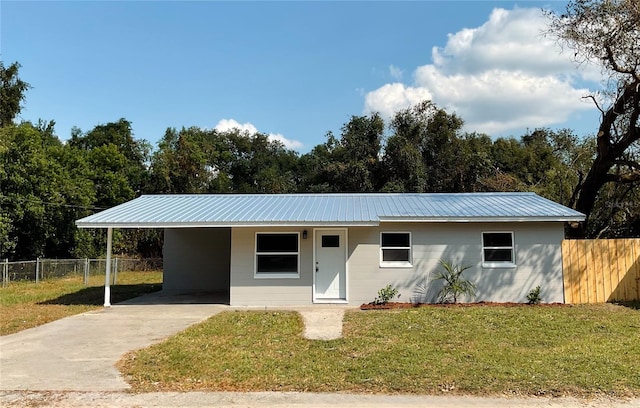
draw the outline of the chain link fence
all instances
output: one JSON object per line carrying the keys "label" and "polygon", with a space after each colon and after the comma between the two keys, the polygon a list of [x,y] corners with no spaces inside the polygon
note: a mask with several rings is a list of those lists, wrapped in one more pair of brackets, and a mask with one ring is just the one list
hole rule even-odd
{"label": "chain link fence", "polygon": [[[32,261],[20,261],[10,262],[6,259],[0,263],[0,268],[2,272],[2,287],[6,287],[12,281],[31,281],[36,282],[52,279],[68,277],[83,277],[85,286],[88,285],[89,277],[93,276],[104,275],[106,267],[106,259],[49,259],[39,258]],[[113,284],[117,283],[117,275],[119,271],[149,271],[162,270],[164,261],[160,258],[148,259],[134,259],[113,257],[111,268]]]}

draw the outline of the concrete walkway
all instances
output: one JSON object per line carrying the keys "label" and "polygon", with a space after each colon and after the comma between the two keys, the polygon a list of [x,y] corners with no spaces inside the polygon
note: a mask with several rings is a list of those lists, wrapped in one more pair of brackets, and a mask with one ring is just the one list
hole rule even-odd
{"label": "concrete walkway", "polygon": [[319,306],[308,307],[303,309],[299,308],[295,310],[302,316],[305,326],[304,337],[308,339],[317,340],[331,340],[339,338],[342,336],[343,319],[345,310],[345,307],[337,307],[323,308]]}

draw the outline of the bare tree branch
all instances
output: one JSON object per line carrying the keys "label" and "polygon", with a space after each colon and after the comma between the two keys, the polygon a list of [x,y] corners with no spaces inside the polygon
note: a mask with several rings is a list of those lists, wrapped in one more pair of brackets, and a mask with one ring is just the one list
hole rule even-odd
{"label": "bare tree branch", "polygon": [[610,173],[605,176],[605,182],[625,183],[632,183],[640,181],[640,172],[632,172],[634,173],[614,174],[610,174]]}
{"label": "bare tree branch", "polygon": [[[640,129],[637,124],[640,117],[640,33],[639,29],[640,3],[636,0],[571,0],[563,14],[548,12],[550,24],[547,34],[556,38],[561,45],[574,51],[575,60],[580,63],[598,63],[602,65],[605,83],[603,94],[613,96],[609,106],[603,106],[604,102],[594,96],[588,96],[602,115],[596,138],[596,153],[590,170],[577,186],[571,201],[577,210],[587,215],[587,221],[578,235],[584,236],[588,229],[589,217],[592,212],[602,188],[607,184],[612,183],[635,185],[640,179],[640,165],[630,153],[637,146],[640,139]],[[620,167],[633,170],[629,172],[619,172]]]}

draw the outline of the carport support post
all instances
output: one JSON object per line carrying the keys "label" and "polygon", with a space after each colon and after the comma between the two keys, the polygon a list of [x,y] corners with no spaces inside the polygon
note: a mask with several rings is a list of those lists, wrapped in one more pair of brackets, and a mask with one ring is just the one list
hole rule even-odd
{"label": "carport support post", "polygon": [[106,256],[105,279],[104,307],[111,307],[110,296],[110,281],[111,263],[112,241],[112,229],[110,226],[107,230],[107,251]]}
{"label": "carport support post", "polygon": [[88,286],[89,280],[89,259],[87,258],[85,258],[84,263],[84,285],[85,287]]}

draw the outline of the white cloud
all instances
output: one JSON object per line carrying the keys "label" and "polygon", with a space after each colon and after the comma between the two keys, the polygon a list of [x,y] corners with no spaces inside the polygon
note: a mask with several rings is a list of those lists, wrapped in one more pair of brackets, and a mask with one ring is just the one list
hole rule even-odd
{"label": "white cloud", "polygon": [[281,142],[284,146],[290,149],[296,150],[302,148],[304,144],[299,141],[295,140],[291,140],[286,138],[281,134],[277,133],[277,134],[270,133],[268,136],[270,140],[274,141],[273,140]]}
{"label": "white cloud", "polygon": [[574,65],[560,50],[553,40],[544,37],[542,33],[546,28],[547,20],[539,9],[516,9],[512,10],[494,9],[486,23],[476,29],[464,29],[448,36],[448,42],[444,48],[434,47],[431,52],[434,63],[440,69],[452,73],[475,73],[493,69],[516,70],[534,74],[574,70]]}
{"label": "white cloud", "polygon": [[408,87],[401,83],[395,83],[391,84],[387,84],[376,90],[370,92],[365,95],[365,112],[379,112],[383,117],[388,118],[392,116],[397,111],[420,102],[426,99],[433,99],[431,94],[426,88],[420,87]]}
{"label": "white cloud", "polygon": [[409,86],[401,83],[387,84],[365,95],[365,112],[379,112],[388,119],[396,111],[407,107],[421,100],[429,99],[450,112],[455,112],[465,120],[466,130],[483,132],[491,134],[517,129],[547,126],[564,122],[573,114],[593,107],[580,99],[589,92],[585,86],[575,85],[598,77],[599,71],[596,66],[577,69],[570,56],[562,53],[554,42],[542,35],[547,22],[541,11],[537,9],[519,9],[507,10],[498,8],[493,10],[487,22],[476,28],[466,28],[449,35],[445,46],[432,48],[432,64],[417,67],[414,73],[414,83]]}
{"label": "white cloud", "polygon": [[[242,132],[246,132],[252,135],[259,132],[258,130],[254,125],[249,122],[242,124],[233,119],[221,119],[215,127],[215,130],[222,132],[237,129]],[[277,133],[269,133],[268,136],[269,140],[281,142],[286,148],[296,150],[302,148],[303,144],[296,140],[288,139],[281,134]]]}
{"label": "white cloud", "polygon": [[397,67],[392,64],[392,65],[389,66],[389,72],[390,74],[394,79],[399,81],[402,80],[403,74],[403,70]]}
{"label": "white cloud", "polygon": [[249,123],[240,124],[240,123],[233,119],[221,119],[215,127],[214,129],[218,131],[223,132],[235,129],[252,134],[254,134],[258,132],[257,128],[253,124]]}

